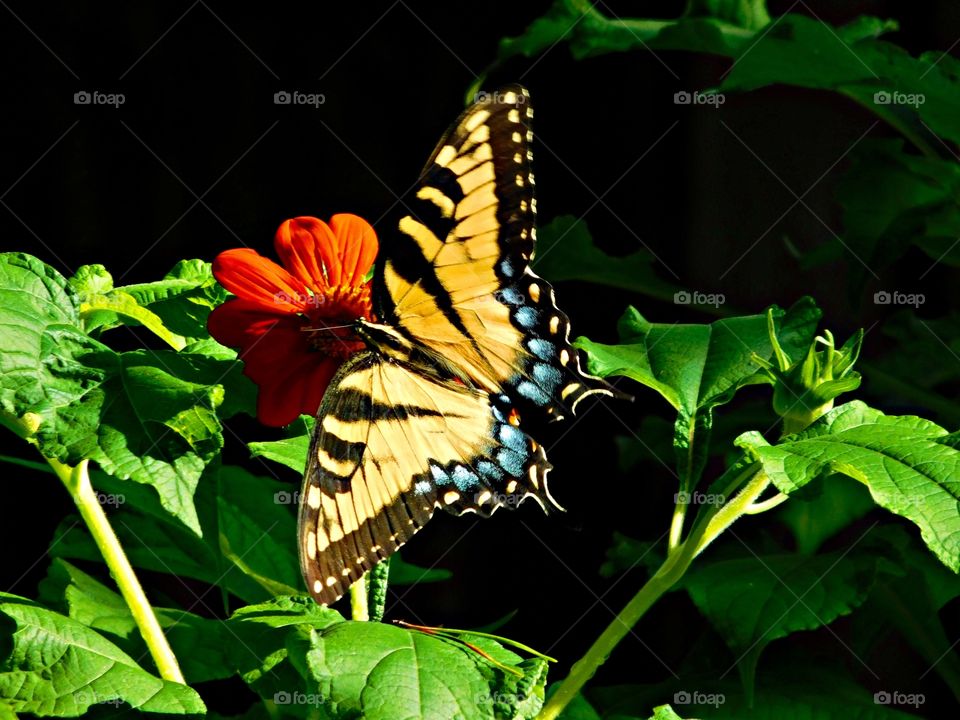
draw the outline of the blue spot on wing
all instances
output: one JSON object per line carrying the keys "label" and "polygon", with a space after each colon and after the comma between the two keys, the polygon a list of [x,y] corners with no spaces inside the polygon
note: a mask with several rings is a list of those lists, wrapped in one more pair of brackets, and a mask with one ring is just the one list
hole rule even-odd
{"label": "blue spot on wing", "polygon": [[465,492],[480,486],[479,478],[476,474],[462,465],[458,465],[454,469],[452,474],[453,480],[457,487],[461,492]]}
{"label": "blue spot on wing", "polygon": [[539,405],[544,406],[549,405],[550,401],[550,396],[538,385],[532,382],[524,380],[517,385],[517,390],[520,395],[530,400]]}
{"label": "blue spot on wing", "polygon": [[541,363],[536,363],[533,368],[533,377],[547,392],[552,394],[556,388],[562,381],[562,375],[558,369],[549,365]]}
{"label": "blue spot on wing", "polygon": [[528,347],[537,357],[543,360],[552,360],[556,355],[556,349],[554,343],[538,338],[533,338],[528,341]]}
{"label": "blue spot on wing", "polygon": [[514,316],[515,320],[523,327],[527,329],[531,329],[537,324],[537,311],[530,307],[522,307],[517,309]]}
{"label": "blue spot on wing", "polygon": [[515,288],[509,287],[501,290],[497,293],[497,299],[502,303],[515,306],[522,305],[524,301],[524,298]]}
{"label": "blue spot on wing", "polygon": [[427,495],[432,488],[432,484],[426,480],[421,480],[416,483],[414,490],[416,494],[421,495]]}
{"label": "blue spot on wing", "polygon": [[518,477],[522,475],[524,467],[524,457],[518,453],[507,448],[502,448],[496,453],[497,460],[500,464],[511,476]]}
{"label": "blue spot on wing", "polygon": [[477,464],[477,468],[482,475],[489,480],[501,480],[503,477],[503,471],[495,464],[487,460],[482,460]]}
{"label": "blue spot on wing", "polygon": [[515,272],[511,259],[504,259],[501,263],[500,267],[502,274],[506,277],[513,277]]}
{"label": "blue spot on wing", "polygon": [[504,445],[513,450],[519,452],[525,451],[527,445],[524,433],[518,429],[510,425],[502,425],[499,430],[499,436],[500,440]]}
{"label": "blue spot on wing", "polygon": [[450,478],[444,470],[438,466],[431,464],[430,469],[432,475],[437,485],[444,485],[450,483]]}

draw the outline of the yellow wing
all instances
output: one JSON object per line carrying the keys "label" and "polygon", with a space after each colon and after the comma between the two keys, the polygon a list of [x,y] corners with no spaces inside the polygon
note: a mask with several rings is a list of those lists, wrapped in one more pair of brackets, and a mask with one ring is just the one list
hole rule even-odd
{"label": "yellow wing", "polygon": [[572,411],[580,400],[593,393],[614,394],[601,380],[590,386],[580,369],[577,351],[569,344],[569,319],[556,307],[553,288],[528,267],[534,251],[536,203],[531,165],[532,107],[526,90],[517,86],[487,95],[464,112],[435,150],[407,206],[411,213],[400,221],[400,235],[383,241],[377,267],[375,297],[382,321],[447,359],[474,384],[490,393],[508,395],[513,401],[541,408],[555,420]]}
{"label": "yellow wing", "polygon": [[349,585],[380,561],[392,554],[429,520],[437,506],[458,513],[473,511],[488,515],[503,506],[514,506],[532,496],[546,509],[553,503],[545,484],[549,467],[543,449],[518,428],[517,414],[508,407],[499,407],[488,395],[370,352],[362,353],[343,366],[330,385],[319,412],[300,496],[299,527],[301,568],[309,590],[318,602],[328,604],[338,599]]}

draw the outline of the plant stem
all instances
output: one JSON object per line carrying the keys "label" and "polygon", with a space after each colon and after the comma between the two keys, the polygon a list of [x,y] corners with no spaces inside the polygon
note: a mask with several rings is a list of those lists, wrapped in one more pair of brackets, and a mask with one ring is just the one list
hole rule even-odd
{"label": "plant stem", "polygon": [[374,622],[381,622],[384,615],[389,574],[389,558],[375,565],[368,574],[368,605],[370,620]]}
{"label": "plant stem", "polygon": [[369,617],[368,594],[368,572],[350,586],[349,591],[350,597],[351,619],[355,621],[367,621],[371,618]]}
{"label": "plant stem", "polygon": [[538,720],[555,720],[606,660],[615,648],[657,600],[680,580],[696,556],[750,507],[769,485],[770,481],[755,463],[739,471],[725,489],[728,494],[743,486],[742,490],[721,508],[711,507],[702,518],[698,517],[687,539],[670,553],[661,567],[629,602],[597,639],[582,658],[572,665],[570,673],[537,716]]}
{"label": "plant stem", "polygon": [[83,460],[73,468],[51,458],[46,459],[70,493],[82,517],[105,561],[141,633],[161,677],[167,680],[185,684],[181,670],[152,608],[115,534],[91,484],[88,472],[88,460]]}

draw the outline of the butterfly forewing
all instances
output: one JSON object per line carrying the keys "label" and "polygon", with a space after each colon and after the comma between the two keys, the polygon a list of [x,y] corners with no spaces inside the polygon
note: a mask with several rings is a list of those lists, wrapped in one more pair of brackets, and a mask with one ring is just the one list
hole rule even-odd
{"label": "butterfly forewing", "polygon": [[370,353],[359,354],[342,368],[332,382],[319,413],[300,497],[299,530],[301,567],[309,589],[318,602],[328,604],[339,598],[348,586],[378,562],[390,556],[429,520],[437,506],[458,513],[473,511],[489,514],[501,506],[515,504],[532,496],[546,508],[552,501],[546,489],[546,474],[549,469],[543,449],[517,427],[516,413],[498,405],[485,393]]}
{"label": "butterfly forewing", "polygon": [[486,95],[464,112],[435,150],[407,206],[411,212],[400,221],[400,234],[382,244],[376,279],[381,315],[409,338],[446,357],[470,381],[488,392],[506,395],[512,402],[535,406],[558,420],[584,397],[595,392],[611,394],[607,387],[590,387],[581,371],[576,350],[569,344],[567,317],[556,308],[552,287],[528,268],[534,251],[536,207],[531,159],[533,109],[525,88],[513,87]]}

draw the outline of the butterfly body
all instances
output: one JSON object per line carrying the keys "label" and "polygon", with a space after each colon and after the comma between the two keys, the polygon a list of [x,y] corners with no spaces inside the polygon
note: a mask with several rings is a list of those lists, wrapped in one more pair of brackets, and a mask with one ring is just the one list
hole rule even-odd
{"label": "butterfly body", "polygon": [[556,306],[552,287],[529,269],[535,242],[535,204],[530,146],[532,110],[525,90],[514,86],[470,106],[438,144],[411,197],[397,235],[382,244],[373,281],[377,322],[358,320],[354,332],[368,347],[345,363],[330,384],[319,411],[300,498],[300,563],[308,588],[319,603],[331,603],[376,563],[388,557],[428,521],[436,508],[486,515],[532,498],[546,510],[557,506],[547,490],[546,477],[550,467],[543,448],[520,428],[521,411],[554,420],[574,411],[579,401],[593,394],[615,395],[610,387],[583,374],[569,338],[569,320]]}

